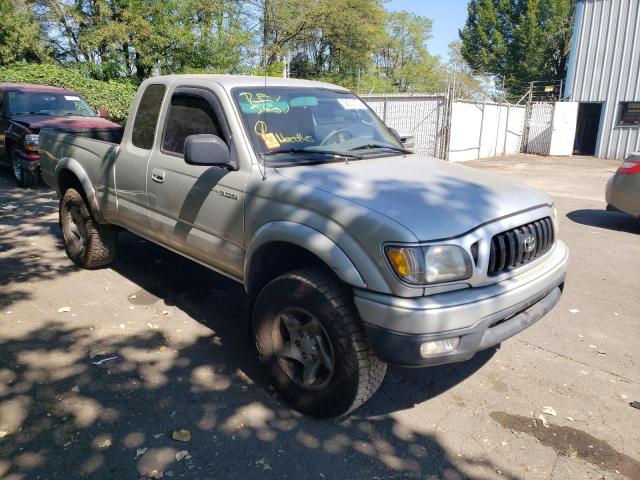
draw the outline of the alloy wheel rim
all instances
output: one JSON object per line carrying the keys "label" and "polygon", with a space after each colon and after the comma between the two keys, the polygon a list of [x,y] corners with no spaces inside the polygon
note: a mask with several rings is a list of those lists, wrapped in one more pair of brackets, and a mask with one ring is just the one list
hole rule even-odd
{"label": "alloy wheel rim", "polygon": [[69,230],[71,234],[68,242],[70,251],[75,254],[82,253],[86,246],[86,231],[82,217],[79,208],[75,206],[72,206],[68,208],[70,222],[69,223]]}
{"label": "alloy wheel rim", "polygon": [[276,357],[281,368],[290,379],[300,387],[310,390],[316,390],[324,388],[330,381],[333,375],[335,367],[335,357],[332,346],[326,331],[318,319],[312,313],[300,308],[287,308],[276,315],[273,325],[272,334]]}
{"label": "alloy wheel rim", "polygon": [[15,178],[19,181],[23,180],[22,179],[22,171],[20,161],[15,152],[13,152],[12,157],[12,166]]}

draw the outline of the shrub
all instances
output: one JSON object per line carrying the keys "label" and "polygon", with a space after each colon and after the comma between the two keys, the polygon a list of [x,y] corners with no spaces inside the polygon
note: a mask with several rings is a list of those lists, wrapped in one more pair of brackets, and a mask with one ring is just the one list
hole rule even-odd
{"label": "shrub", "polygon": [[137,87],[131,82],[126,80],[118,81],[103,81],[87,78],[77,71],[72,69],[49,64],[16,63],[5,67],[0,67],[0,82],[33,83],[60,86],[78,93],[83,96],[94,109],[102,108],[107,110],[109,119],[121,123],[125,121]]}

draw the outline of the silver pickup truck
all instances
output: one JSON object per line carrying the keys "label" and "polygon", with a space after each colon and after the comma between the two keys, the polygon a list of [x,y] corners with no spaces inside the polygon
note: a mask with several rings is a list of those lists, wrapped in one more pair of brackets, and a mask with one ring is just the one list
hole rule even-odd
{"label": "silver pickup truck", "polygon": [[370,398],[382,382],[388,362],[414,367],[464,361],[525,329],[546,314],[559,300],[564,285],[568,250],[557,238],[558,226],[553,201],[548,195],[500,176],[412,153],[404,148],[396,132],[383,124],[361,99],[339,86],[302,80],[213,75],[154,77],[143,82],[135,98],[120,145],[43,129],[39,140],[43,178],[60,196],[60,220],[68,257],[82,268],[106,266],[115,258],[118,231],[126,229],[244,284],[252,305],[251,329],[259,356],[282,397],[300,411],[324,418],[346,414]]}

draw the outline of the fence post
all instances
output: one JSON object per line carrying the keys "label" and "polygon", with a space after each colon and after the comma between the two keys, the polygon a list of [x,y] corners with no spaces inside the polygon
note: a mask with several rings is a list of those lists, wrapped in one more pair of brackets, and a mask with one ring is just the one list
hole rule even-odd
{"label": "fence post", "polygon": [[386,125],[387,120],[387,96],[383,97],[383,121]]}
{"label": "fence post", "polygon": [[455,99],[455,74],[452,80],[454,81],[447,86],[447,94],[445,99],[444,112],[442,141],[442,145],[440,158],[449,161],[449,152],[451,131],[451,127],[453,106]]}
{"label": "fence post", "polygon": [[509,126],[510,110],[511,106],[508,102],[507,105],[507,112],[506,117],[505,130],[503,146],[502,155],[506,155],[507,138],[509,131]]}
{"label": "fence post", "polygon": [[561,101],[563,97],[563,79],[561,79],[560,82],[559,92],[558,97],[558,101]]}
{"label": "fence post", "polygon": [[478,142],[478,154],[477,158],[479,159],[481,155],[482,140],[482,136],[484,127],[484,117],[486,105],[484,101],[482,104],[482,110],[481,121],[479,137]]}

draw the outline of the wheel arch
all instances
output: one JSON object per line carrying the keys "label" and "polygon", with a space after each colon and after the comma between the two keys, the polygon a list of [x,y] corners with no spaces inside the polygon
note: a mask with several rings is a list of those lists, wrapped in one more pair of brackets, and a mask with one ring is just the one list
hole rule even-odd
{"label": "wheel arch", "polygon": [[83,195],[92,214],[98,223],[104,223],[98,204],[95,191],[88,175],[84,169],[78,161],[69,157],[63,157],[57,163],[55,169],[55,187],[58,194],[62,196],[67,188],[74,188],[79,189],[80,193]]}
{"label": "wheel arch", "polygon": [[245,256],[244,274],[246,290],[252,298],[272,279],[283,273],[300,267],[316,265],[325,267],[331,271],[342,281],[349,285],[361,288],[366,288],[366,284],[353,263],[344,251],[335,243],[320,232],[308,226],[288,221],[275,221],[262,226],[255,234]]}
{"label": "wheel arch", "polygon": [[5,134],[7,133],[5,131],[4,155],[5,153],[6,158],[8,158],[10,150],[18,145],[18,142],[13,138]]}

